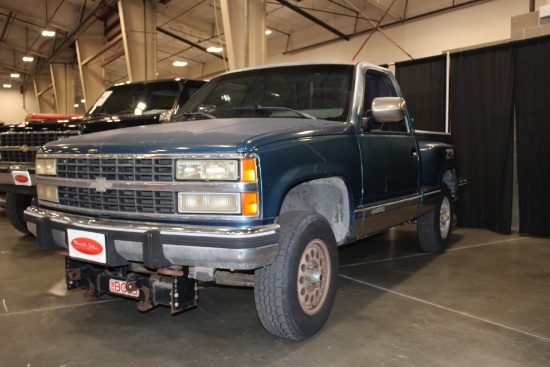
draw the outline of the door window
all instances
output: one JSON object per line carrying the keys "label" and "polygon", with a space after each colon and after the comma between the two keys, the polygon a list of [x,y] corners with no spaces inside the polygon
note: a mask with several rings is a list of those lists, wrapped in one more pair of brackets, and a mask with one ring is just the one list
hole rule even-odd
{"label": "door window", "polygon": [[372,103],[375,98],[380,97],[395,97],[398,95],[385,76],[376,73],[370,72],[366,76],[366,81],[364,107],[365,115],[368,118],[371,131],[388,133],[389,132],[408,132],[404,121],[396,122],[390,122],[380,123],[373,120],[371,109],[372,111]]}

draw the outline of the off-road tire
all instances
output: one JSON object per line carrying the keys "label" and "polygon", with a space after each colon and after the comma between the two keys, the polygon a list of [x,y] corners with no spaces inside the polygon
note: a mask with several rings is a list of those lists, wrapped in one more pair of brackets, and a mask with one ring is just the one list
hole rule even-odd
{"label": "off-road tire", "polygon": [[443,185],[441,193],[434,209],[420,217],[417,222],[417,232],[420,245],[423,251],[430,253],[439,253],[445,251],[449,243],[452,231],[453,203],[451,192],[447,186]]}
{"label": "off-road tire", "polygon": [[24,211],[31,203],[33,196],[27,195],[7,192],[6,195],[6,215],[8,219],[14,228],[21,232],[25,234],[29,234],[30,233],[27,228],[27,224],[24,218]]}
{"label": "off-road tire", "polygon": [[267,331],[279,337],[292,340],[303,340],[312,336],[324,326],[332,309],[336,294],[338,274],[338,252],[333,232],[330,225],[323,216],[314,213],[297,211],[285,214],[278,219],[281,227],[280,244],[280,251],[271,265],[255,270],[255,286],[254,290],[256,307],[260,321]]}

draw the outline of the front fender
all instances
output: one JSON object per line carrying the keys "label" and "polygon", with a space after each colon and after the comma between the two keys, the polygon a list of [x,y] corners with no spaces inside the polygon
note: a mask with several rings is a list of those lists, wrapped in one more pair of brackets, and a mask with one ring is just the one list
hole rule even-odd
{"label": "front fender", "polygon": [[303,137],[305,138],[282,141],[262,146],[255,153],[259,156],[263,211],[264,218],[273,218],[278,216],[284,199],[290,190],[301,183],[317,179],[332,177],[341,177],[349,187],[353,202],[352,209],[360,204],[361,194],[361,169],[360,154],[355,135],[330,135],[332,136]]}

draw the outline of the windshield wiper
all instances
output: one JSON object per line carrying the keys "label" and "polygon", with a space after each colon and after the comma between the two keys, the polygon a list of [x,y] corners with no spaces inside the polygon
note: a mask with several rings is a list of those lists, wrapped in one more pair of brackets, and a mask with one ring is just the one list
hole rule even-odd
{"label": "windshield wiper", "polygon": [[114,114],[102,112],[96,112],[91,114],[88,116],[95,117],[109,117],[113,115]]}
{"label": "windshield wiper", "polygon": [[198,111],[196,112],[185,112],[181,114],[178,115],[178,117],[181,116],[204,116],[210,119],[216,119],[217,117],[213,115],[203,112]]}
{"label": "windshield wiper", "polygon": [[286,107],[275,107],[263,106],[257,105],[259,106],[247,106],[234,108],[233,110],[238,111],[287,111],[295,113],[305,118],[312,119],[316,119],[316,117],[306,113]]}

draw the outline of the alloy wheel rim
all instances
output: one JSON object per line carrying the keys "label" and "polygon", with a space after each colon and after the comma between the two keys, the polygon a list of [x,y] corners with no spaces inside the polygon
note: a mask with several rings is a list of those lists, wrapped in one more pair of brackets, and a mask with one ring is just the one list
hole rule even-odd
{"label": "alloy wheel rim", "polygon": [[314,315],[322,308],[326,300],[330,284],[331,272],[331,263],[327,246],[323,240],[315,239],[308,244],[302,255],[299,266],[298,273],[297,286],[299,302],[302,309],[307,315]]}
{"label": "alloy wheel rim", "polygon": [[450,203],[447,197],[444,197],[441,204],[440,217],[440,233],[442,238],[444,239],[448,236],[451,224],[451,216]]}

